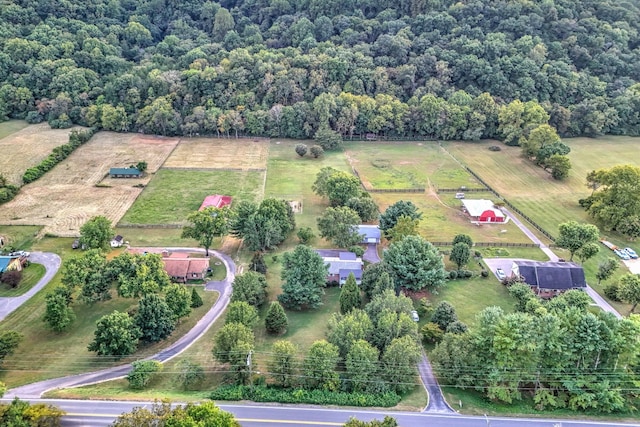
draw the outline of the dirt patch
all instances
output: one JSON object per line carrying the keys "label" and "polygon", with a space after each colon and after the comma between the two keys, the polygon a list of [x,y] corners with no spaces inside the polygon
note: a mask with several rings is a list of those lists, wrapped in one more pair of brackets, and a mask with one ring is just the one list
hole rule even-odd
{"label": "dirt patch", "polygon": [[164,167],[171,168],[240,169],[266,169],[268,154],[269,142],[265,140],[256,141],[247,139],[190,138],[182,140],[171,155],[165,162]]}
{"label": "dirt patch", "polygon": [[24,172],[30,167],[36,166],[52,152],[53,148],[67,143],[71,129],[52,129],[46,124],[31,125],[0,140],[0,170],[7,180],[14,185],[21,185]]}
{"label": "dirt patch", "polygon": [[[37,181],[23,187],[15,199],[5,204],[0,212],[0,223],[11,225],[43,225],[43,233],[69,237],[78,236],[81,225],[93,216],[104,215],[115,225],[134,202],[153,173],[157,171],[167,157],[175,147],[179,140],[174,138],[159,138],[129,134],[120,134],[109,132],[100,132],[90,141],[77,149],[74,153]],[[126,167],[139,161],[146,161],[148,165],[147,174],[142,179],[118,179],[106,178],[110,167]]]}
{"label": "dirt patch", "polygon": [[628,267],[630,272],[633,274],[640,274],[640,259],[634,259],[630,260],[623,260],[623,263]]}

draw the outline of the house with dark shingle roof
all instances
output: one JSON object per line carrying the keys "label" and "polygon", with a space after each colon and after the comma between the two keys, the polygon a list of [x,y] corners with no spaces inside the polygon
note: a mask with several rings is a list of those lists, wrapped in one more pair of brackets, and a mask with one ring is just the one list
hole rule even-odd
{"label": "house with dark shingle roof", "polygon": [[138,169],[134,167],[130,167],[128,168],[110,168],[109,174],[111,178],[139,178],[142,176],[142,172]]}
{"label": "house with dark shingle roof", "polygon": [[583,268],[578,264],[571,262],[543,262],[535,261],[519,260],[513,262],[512,269],[512,277],[521,277],[525,283],[531,286],[535,293],[544,298],[549,298],[569,290],[576,289],[586,289],[586,280]]}
{"label": "house with dark shingle roof", "polygon": [[362,237],[361,243],[368,244],[379,244],[381,239],[381,232],[378,225],[357,225],[357,231]]}
{"label": "house with dark shingle roof", "polygon": [[[363,269],[364,265],[362,259],[351,252],[338,252],[337,256],[325,256],[326,251],[317,251],[322,256],[324,261],[328,266],[327,282],[336,282],[343,286],[350,274],[354,274],[357,284],[361,283]],[[329,255],[335,255],[333,252]]]}

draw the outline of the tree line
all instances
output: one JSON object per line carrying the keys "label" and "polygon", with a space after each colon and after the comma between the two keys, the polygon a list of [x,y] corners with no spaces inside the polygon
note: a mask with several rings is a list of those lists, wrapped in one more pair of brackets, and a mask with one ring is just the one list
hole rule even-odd
{"label": "tree line", "polygon": [[377,2],[363,0],[343,2],[283,1],[276,4],[252,0],[193,0],[179,3],[162,0],[134,2],[99,0],[88,6],[77,0],[50,2],[20,0],[4,7],[0,14],[0,117],[25,118],[31,122],[47,121],[54,127],[67,127],[74,123],[117,131],[136,131],[165,135],[263,135],[309,139],[322,129],[331,129],[345,137],[368,134],[449,139],[510,138],[499,129],[498,111],[514,100],[538,103],[549,116],[549,122],[561,136],[611,134],[640,135],[640,106],[638,30],[640,15],[637,5],[603,1],[554,0],[542,3],[425,1]]}

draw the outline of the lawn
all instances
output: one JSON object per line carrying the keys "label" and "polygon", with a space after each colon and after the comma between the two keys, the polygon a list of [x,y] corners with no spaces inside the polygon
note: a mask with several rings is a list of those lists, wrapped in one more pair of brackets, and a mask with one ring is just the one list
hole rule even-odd
{"label": "lawn", "polygon": [[442,150],[437,142],[414,142],[410,143],[350,143],[345,146],[345,153],[351,164],[358,172],[362,180],[367,188],[380,189],[413,188],[425,188],[429,186],[429,182],[438,188],[458,188],[462,186],[469,188],[483,188],[480,184],[453,159]]}
{"label": "lawn", "polygon": [[129,224],[184,224],[189,213],[197,210],[206,196],[212,194],[221,194],[233,196],[235,200],[260,200],[262,196],[262,189],[264,177],[264,172],[243,172],[216,170],[207,171],[193,170],[174,170],[160,169],[155,176],[122,219],[122,223]]}
{"label": "lawn", "polygon": [[5,284],[0,284],[0,297],[16,297],[22,295],[31,289],[45,274],[45,269],[43,265],[32,263],[22,270],[22,277],[19,285],[15,288],[11,288]]}
{"label": "lawn", "polygon": [[493,242],[531,243],[527,236],[523,234],[517,226],[511,222],[504,224],[493,224],[475,225],[470,223],[468,217],[460,210],[460,202],[451,194],[436,194],[432,192],[424,193],[399,194],[389,193],[373,193],[372,196],[382,212],[390,205],[401,200],[408,200],[414,203],[423,214],[419,227],[420,234],[431,242],[450,242],[456,234],[469,234],[475,242]]}
{"label": "lawn", "polygon": [[[302,205],[302,211],[294,216],[298,227],[311,227],[317,236],[317,219],[328,206],[328,201],[316,195],[312,190],[312,186],[320,169],[327,166],[344,171],[351,171],[343,151],[326,152],[321,158],[315,159],[309,156],[301,158],[294,152],[295,144],[303,142],[308,143],[308,141],[283,140],[270,143],[265,193],[265,197],[281,198],[290,201],[299,201]],[[293,237],[280,249],[285,250],[291,248],[293,244],[297,243],[297,238]],[[320,239],[316,239],[313,244],[323,244]]]}
{"label": "lawn", "polygon": [[225,168],[242,169],[265,169],[269,148],[269,142],[265,140],[214,138],[182,138],[179,144],[166,161],[163,167],[170,168],[221,169]]}
{"label": "lawn", "polygon": [[620,137],[609,136],[595,139],[583,138],[571,138],[563,141],[573,149],[569,155],[572,165],[569,177],[563,181],[553,180],[549,174],[529,161],[521,157],[521,149],[517,147],[510,147],[500,143],[501,151],[493,152],[486,149],[491,145],[495,145],[495,140],[478,143],[448,142],[442,145],[480,176],[497,191],[553,235],[557,235],[559,224],[573,219],[582,222],[588,222],[589,218],[578,204],[579,199],[588,196],[590,192],[585,183],[586,174],[592,170],[622,164],[632,164],[640,167],[640,157],[637,153],[640,148],[640,138]]}
{"label": "lawn", "polygon": [[26,121],[20,120],[10,120],[8,121],[0,122],[0,139],[4,138],[14,133],[23,129],[29,125]]}
{"label": "lawn", "polygon": [[30,250],[37,236],[41,229],[39,226],[16,226],[0,225],[0,236],[3,238],[4,246],[0,248],[8,251],[19,250]]}

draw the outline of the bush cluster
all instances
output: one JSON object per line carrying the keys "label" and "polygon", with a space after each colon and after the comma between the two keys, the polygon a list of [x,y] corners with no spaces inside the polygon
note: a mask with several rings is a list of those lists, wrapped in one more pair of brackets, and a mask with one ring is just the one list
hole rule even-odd
{"label": "bush cluster", "polygon": [[318,389],[313,390],[299,389],[283,389],[265,386],[259,386],[227,385],[215,389],[209,397],[213,400],[250,400],[256,402],[272,402],[296,404],[306,403],[311,404],[368,407],[391,407],[397,405],[402,397],[393,392],[388,392],[375,394],[334,392]]}
{"label": "bush cluster", "polygon": [[75,149],[90,140],[97,130],[96,128],[92,128],[85,130],[72,130],[69,136],[69,142],[60,146],[54,148],[49,156],[43,160],[36,166],[27,169],[23,175],[23,182],[27,184],[37,180],[63,160],[67,158]]}
{"label": "bush cluster", "polygon": [[474,273],[470,270],[450,270],[452,271],[448,271],[448,276],[450,280],[461,279],[467,279],[473,277]]}

